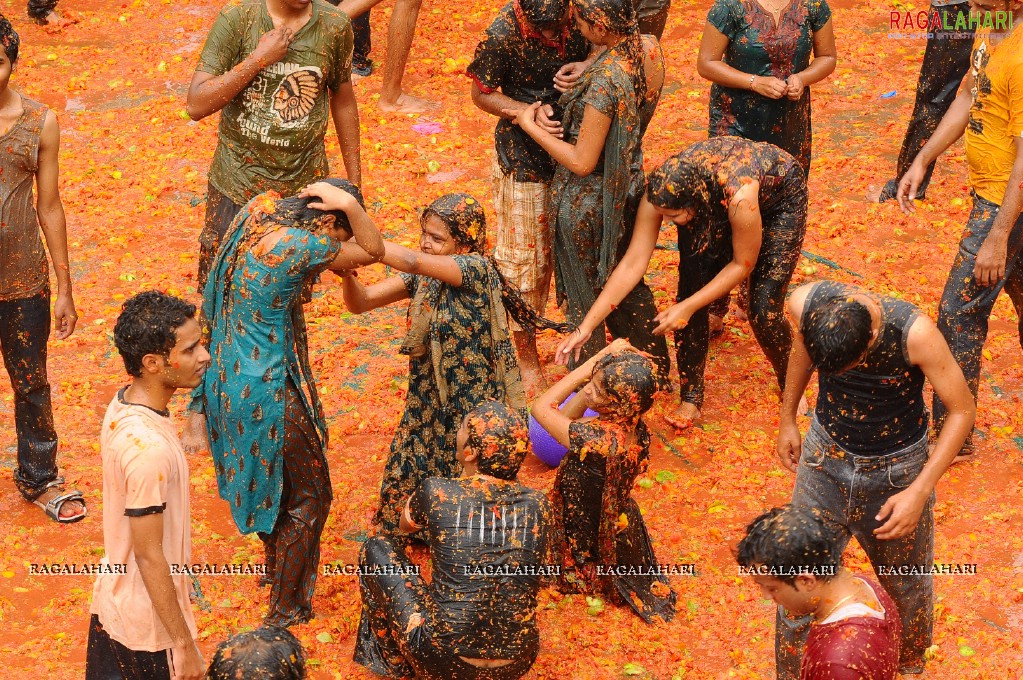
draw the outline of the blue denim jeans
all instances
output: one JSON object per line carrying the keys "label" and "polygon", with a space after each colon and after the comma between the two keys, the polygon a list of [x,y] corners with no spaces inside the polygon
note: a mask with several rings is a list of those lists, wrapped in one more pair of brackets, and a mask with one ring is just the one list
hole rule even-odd
{"label": "blue denim jeans", "polygon": [[[915,531],[906,537],[892,540],[878,540],[872,532],[882,524],[874,518],[888,498],[906,489],[918,476],[928,458],[927,436],[904,448],[882,456],[857,456],[840,448],[815,419],[803,443],[792,504],[819,511],[825,522],[837,532],[843,549],[853,535],[866,553],[882,586],[894,599],[902,624],[900,673],[922,672],[924,664],[924,652],[932,643],[933,615],[933,576],[890,576],[891,569],[878,570],[880,566],[932,565],[934,554],[933,493],[925,506]],[[812,616],[792,617],[779,605],[776,622],[776,664],[778,680],[796,680]]]}
{"label": "blue denim jeans", "polygon": [[[974,204],[941,298],[937,325],[961,368],[975,399],[977,395],[983,346],[988,332],[988,320],[997,297],[1003,287],[1014,304],[1019,320],[1020,341],[1023,346],[1023,267],[1019,264],[1020,248],[1023,243],[1023,215],[1019,218],[1010,233],[1005,278],[996,287],[979,287],[973,277],[978,252],[988,235],[999,211],[999,206],[975,195]],[[940,432],[947,411],[936,394],[933,401],[934,430]],[[969,438],[963,449],[971,448]]]}

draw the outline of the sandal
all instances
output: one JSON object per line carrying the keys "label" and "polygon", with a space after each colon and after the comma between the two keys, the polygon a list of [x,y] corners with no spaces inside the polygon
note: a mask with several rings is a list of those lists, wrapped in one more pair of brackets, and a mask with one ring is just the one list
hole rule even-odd
{"label": "sandal", "polygon": [[[68,524],[77,522],[85,518],[87,514],[83,493],[76,490],[59,494],[45,503],[38,500],[48,489],[56,487],[63,492],[64,478],[58,478],[45,486],[40,494],[31,502],[43,509],[47,516],[61,524]],[[75,500],[80,501],[83,507],[81,513],[68,517],[61,517],[60,511],[64,503]]]}

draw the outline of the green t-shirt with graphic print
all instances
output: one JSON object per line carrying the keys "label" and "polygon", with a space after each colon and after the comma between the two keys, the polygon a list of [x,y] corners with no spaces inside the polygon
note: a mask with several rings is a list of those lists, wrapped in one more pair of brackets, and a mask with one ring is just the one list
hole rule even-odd
{"label": "green t-shirt with graphic print", "polygon": [[[324,139],[330,115],[329,94],[351,79],[353,33],[350,20],[344,13],[320,0],[312,0],[312,17],[295,35],[286,55],[282,60],[265,68],[222,110],[218,133],[218,143],[209,173],[210,182],[239,206],[266,190],[274,190],[285,196],[295,194],[308,183],[327,176],[328,170]],[[241,0],[227,5],[218,16],[202,50],[197,70],[219,76],[231,70],[255,50],[261,36],[274,28],[263,0]]]}

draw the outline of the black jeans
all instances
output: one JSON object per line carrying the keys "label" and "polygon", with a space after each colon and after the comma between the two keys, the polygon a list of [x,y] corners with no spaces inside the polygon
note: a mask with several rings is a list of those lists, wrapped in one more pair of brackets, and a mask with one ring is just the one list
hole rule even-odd
{"label": "black jeans", "polygon": [[32,297],[0,302],[0,349],[14,394],[15,425],[18,444],[18,466],[13,475],[18,489],[27,500],[33,500],[43,493],[47,484],[57,479],[56,459],[58,444],[53,418],[50,387],[46,371],[47,343],[50,332],[50,294],[48,289]]}
{"label": "black jeans", "polygon": [[[988,235],[999,211],[999,206],[975,195],[974,205],[959,245],[959,249],[945,285],[939,308],[938,327],[949,346],[967,381],[975,400],[978,390],[983,346],[987,337],[989,317],[1002,287],[1007,292],[1019,317],[1020,342],[1023,346],[1023,267],[1019,261],[1023,238],[1023,216],[1019,217],[1010,233],[1005,278],[995,287],[980,287],[974,277],[977,254]],[[936,394],[933,401],[933,415],[934,429],[940,432],[948,411]],[[968,439],[963,450],[972,449],[972,439]]]}
{"label": "black jeans", "polygon": [[28,0],[27,7],[27,13],[30,18],[35,19],[44,19],[56,8],[57,0]]}
{"label": "black jeans", "polygon": [[372,49],[370,23],[370,10],[353,19],[352,24],[354,35],[353,66],[368,66],[370,63],[369,55]]}
{"label": "black jeans", "polygon": [[167,650],[157,652],[135,651],[113,640],[102,627],[97,615],[93,613],[90,622],[87,646],[86,671],[85,680],[171,680]]}
{"label": "black jeans", "polygon": [[[942,30],[936,30],[927,42],[919,76],[913,114],[910,120],[899,156],[895,178],[887,182],[881,195],[881,201],[896,198],[898,184],[919,152],[930,138],[957,95],[960,84],[970,65],[974,28],[960,31],[953,31],[957,38]],[[965,16],[969,27],[969,4],[965,2],[958,4],[931,8],[931,15],[937,12],[945,25],[954,27],[959,16]],[[918,198],[923,198],[933,173],[934,162],[928,166],[923,182],[918,189]],[[961,33],[969,37],[957,37]]]}

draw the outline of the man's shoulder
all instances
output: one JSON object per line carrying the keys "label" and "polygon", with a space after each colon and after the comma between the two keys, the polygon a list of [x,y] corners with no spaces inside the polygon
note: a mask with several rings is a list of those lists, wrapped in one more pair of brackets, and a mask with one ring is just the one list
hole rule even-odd
{"label": "man's shoulder", "polygon": [[101,440],[104,457],[114,456],[124,464],[132,460],[157,456],[173,456],[181,446],[176,434],[169,423],[162,422],[163,418],[155,413],[147,413],[145,407],[122,404],[116,396],[107,410],[103,425],[104,429]]}
{"label": "man's shoulder", "polygon": [[498,11],[491,23],[485,30],[488,37],[504,41],[512,39],[519,38],[521,35],[512,5],[509,3],[498,10]]}

